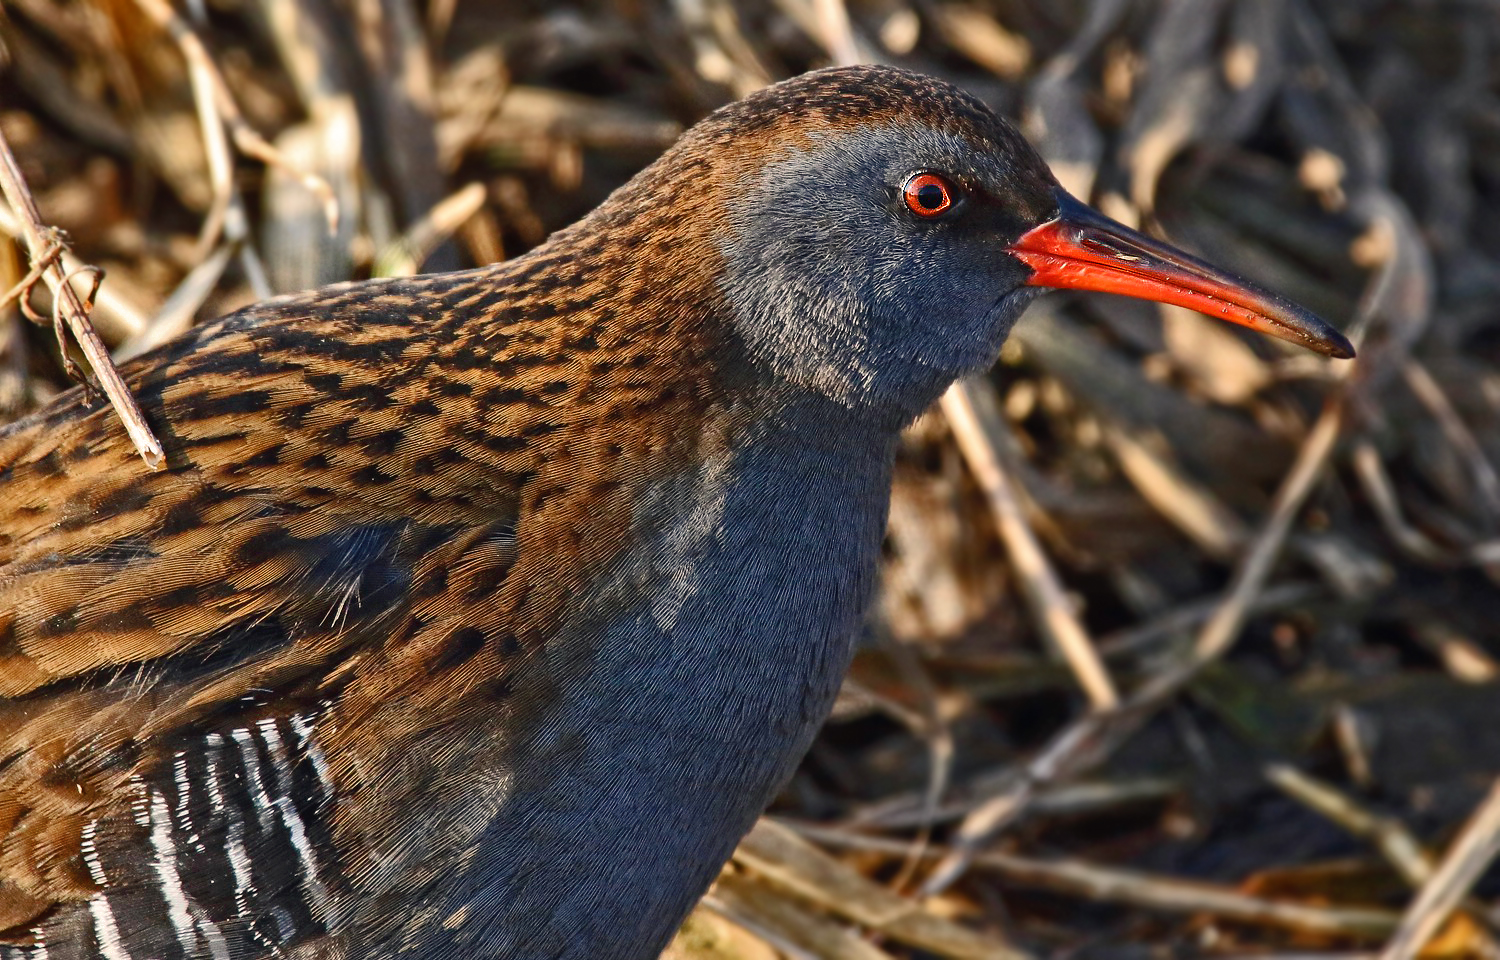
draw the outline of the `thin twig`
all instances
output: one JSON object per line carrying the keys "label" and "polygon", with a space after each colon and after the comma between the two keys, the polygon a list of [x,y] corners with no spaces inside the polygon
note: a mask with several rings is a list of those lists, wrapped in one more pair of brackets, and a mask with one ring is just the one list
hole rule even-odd
{"label": "thin twig", "polygon": [[1409,524],[1405,518],[1395,491],[1377,450],[1371,441],[1362,439],[1355,443],[1351,458],[1355,473],[1371,504],[1379,521],[1395,544],[1411,557],[1429,564],[1444,566],[1453,564],[1458,559],[1422,532]]}
{"label": "thin twig", "polygon": [[216,239],[227,209],[228,155],[225,128],[242,153],[283,170],[320,199],[331,235],[337,231],[340,211],[333,190],[324,178],[299,168],[248,124],[201,38],[164,0],[137,0],[138,5],[152,21],[171,36],[187,62],[217,198],[215,216],[211,215],[200,234],[200,254],[205,255]]}
{"label": "thin twig", "polygon": [[937,812],[950,783],[955,752],[953,732],[940,702],[939,693],[920,658],[905,644],[885,634],[881,646],[921,700],[922,712],[908,711],[887,697],[877,695],[876,703],[895,715],[898,710],[907,715],[897,717],[925,744],[928,761],[927,785],[922,793],[920,812],[922,824],[912,841],[910,852],[890,884],[892,889],[903,890],[911,883],[921,862],[923,852],[931,840],[931,825],[936,822]]}
{"label": "thin twig", "polygon": [[194,259],[201,260],[216,244],[223,230],[234,190],[232,156],[213,88],[214,67],[201,41],[188,23],[178,15],[165,0],[136,0],[137,6],[158,26],[168,33],[185,57],[207,163],[212,201],[201,227]]}
{"label": "thin twig", "polygon": [[471,183],[446,197],[408,227],[403,234],[385,246],[376,258],[373,275],[379,277],[408,276],[418,272],[430,253],[480,210],[486,198],[486,191],[483,184]]}
{"label": "thin twig", "polygon": [[54,235],[49,241],[48,247],[34,259],[27,274],[0,298],[0,310],[6,308],[14,301],[21,301],[21,311],[30,318],[37,319],[37,315],[29,305],[29,295],[36,282],[40,279],[46,269],[55,263],[64,248],[63,242]]}
{"label": "thin twig", "polygon": [[[54,298],[51,323],[64,369],[69,379],[83,384],[86,399],[91,396],[92,385],[87,381],[86,373],[74,360],[68,350],[68,323],[64,315],[62,298]],[[97,292],[104,278],[103,269],[92,265],[84,265],[64,274],[62,286],[72,291],[72,279],[81,274],[86,274],[92,279],[87,293],[80,298],[84,317],[92,312]]]}
{"label": "thin twig", "polygon": [[227,103],[233,111],[233,103],[205,46],[189,24],[163,0],[136,0],[139,7],[174,40],[186,61],[208,164],[213,200],[200,232],[194,260],[206,260],[222,234],[238,249],[252,291],[261,300],[273,294],[259,257],[250,242],[248,217],[233,177],[233,161],[227,136],[223,106]]}
{"label": "thin twig", "polygon": [[1065,590],[1026,521],[1000,457],[998,444],[990,436],[1001,427],[992,389],[987,384],[966,380],[954,384],[942,398],[942,406],[961,452],[985,494],[1023,590],[1023,594],[1040,632],[1070,665],[1095,710],[1110,710],[1119,704],[1119,695],[1087,632],[1073,612]]}
{"label": "thin twig", "polygon": [[1269,516],[1236,570],[1224,601],[1197,636],[1195,656],[1202,664],[1216,659],[1224,653],[1238,636],[1255,598],[1261,592],[1291,528],[1293,521],[1333,453],[1343,422],[1342,395],[1337,394],[1327,399],[1321,415],[1301,447],[1296,460],[1279,488]]}
{"label": "thin twig", "polygon": [[1122,471],[1146,501],[1212,558],[1225,561],[1234,556],[1250,536],[1245,524],[1206,488],[1192,479],[1182,470],[1152,449],[1139,434],[1126,426],[1106,423],[1103,430],[1104,439],[1120,464]]}
{"label": "thin twig", "polygon": [[[975,866],[994,871],[1012,883],[1099,902],[1117,903],[1165,912],[1191,914],[1206,913],[1237,922],[1263,924],[1312,933],[1365,936],[1384,936],[1396,926],[1397,914],[1386,910],[1346,907],[1315,907],[1254,897],[1217,885],[1171,878],[1089,863],[1081,860],[1047,860],[988,851],[975,858]],[[798,833],[824,846],[899,855],[908,848],[902,841],[851,833],[846,831],[800,824],[786,824]],[[928,856],[943,856],[952,852],[932,847]]]}
{"label": "thin twig", "polygon": [[[1409,885],[1419,888],[1430,881],[1436,869],[1432,858],[1400,819],[1369,812],[1355,800],[1330,785],[1285,764],[1273,764],[1266,769],[1267,778],[1291,797],[1303,803],[1316,812],[1338,824],[1354,836],[1372,841],[1384,857]],[[1462,900],[1462,906],[1475,916],[1484,916],[1488,908],[1476,898],[1469,897]],[[1497,956],[1494,940],[1485,933],[1475,931],[1488,942],[1482,955]]]}
{"label": "thin twig", "polygon": [[788,826],[763,817],[742,841],[735,854],[735,862],[745,866],[798,897],[901,942],[940,956],[996,960],[1023,960],[1027,955],[994,936],[977,933],[925,910],[919,902],[894,893],[813,845]]}
{"label": "thin twig", "polygon": [[[964,796],[949,800],[928,814],[923,811],[924,796],[919,790],[906,791],[853,808],[843,822],[865,829],[919,829],[962,818],[989,799],[997,789],[1006,789],[1016,776],[1013,767],[984,772],[965,784]],[[1181,792],[1181,783],[1175,779],[1147,777],[1126,782],[1081,781],[1063,785],[1052,785],[1039,792],[1027,809],[1032,816],[1075,816],[1129,805],[1162,801]]]}
{"label": "thin twig", "polygon": [[1431,939],[1479,878],[1500,853],[1500,780],[1496,780],[1490,791],[1451,846],[1439,867],[1423,886],[1381,956],[1381,960],[1411,960]]}
{"label": "thin twig", "polygon": [[[138,334],[148,326],[147,311],[114,285],[102,285],[98,291],[95,308],[90,314],[90,321],[106,340],[118,343]],[[0,232],[12,237],[22,237],[24,233],[20,217],[8,207],[0,205]],[[84,263],[64,245],[57,259],[64,272],[70,274],[77,272]],[[22,311],[35,322],[42,323],[46,320],[30,308],[26,301],[21,302]]]}
{"label": "thin twig", "polygon": [[[142,459],[154,471],[165,461],[165,453],[109,356],[107,349],[88,319],[87,312],[77,293],[67,283],[61,266],[54,260],[42,274],[54,296],[58,310],[93,370],[101,388],[110,401]],[[0,190],[18,217],[30,257],[35,260],[46,256],[56,236],[45,227],[6,138],[0,133]]]}
{"label": "thin twig", "polygon": [[[1179,633],[1192,630],[1208,620],[1224,602],[1225,596],[1218,596],[1189,602],[1175,609],[1165,611],[1151,620],[1101,636],[1096,642],[1103,656],[1112,658],[1134,653]],[[1326,589],[1317,583],[1298,581],[1267,588],[1257,596],[1248,611],[1250,615],[1259,615],[1315,600],[1326,593]]]}
{"label": "thin twig", "polygon": [[1500,514],[1500,477],[1488,459],[1473,433],[1454,408],[1450,399],[1426,367],[1415,359],[1408,357],[1403,365],[1402,372],[1409,388],[1439,423],[1445,437],[1469,467],[1475,486],[1482,496],[1486,514],[1492,517]]}
{"label": "thin twig", "polygon": [[1399,819],[1371,813],[1333,787],[1287,764],[1272,764],[1265,770],[1267,778],[1284,792],[1324,817],[1337,823],[1354,836],[1372,841],[1391,866],[1409,883],[1417,886],[1429,879],[1433,871],[1433,864],[1420,844]]}
{"label": "thin twig", "polygon": [[1043,750],[1023,767],[1014,771],[1003,792],[968,813],[954,837],[952,847],[935,867],[921,888],[921,896],[935,896],[956,882],[974,861],[981,846],[1020,817],[1043,788],[1093,767],[1137,729],[1174,688],[1161,687],[1112,710],[1090,712],[1077,719],[1053,738]]}
{"label": "thin twig", "polygon": [[768,889],[743,877],[729,875],[722,878],[702,901],[706,908],[771,946],[789,960],[895,960],[890,955],[869,943],[855,932]]}

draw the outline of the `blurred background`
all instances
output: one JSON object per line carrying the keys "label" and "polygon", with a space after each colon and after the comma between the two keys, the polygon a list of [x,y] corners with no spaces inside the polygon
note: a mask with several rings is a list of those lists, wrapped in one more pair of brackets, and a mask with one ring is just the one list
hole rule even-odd
{"label": "blurred background", "polygon": [[[1329,362],[1174,308],[1095,295],[1049,295],[1030,310],[991,375],[969,382],[911,428],[899,460],[879,605],[835,716],[793,782],[672,946],[673,958],[1102,957],[1275,954],[1495,957],[1500,936],[1500,666],[1500,6],[1485,0],[511,0],[5,0],[0,5],[0,125],[48,223],[67,232],[67,269],[104,268],[92,322],[120,360],[198,323],[270,295],[350,278],[452,269],[518,256],[596,204],[711,109],[772,81],[832,63],[885,60],[954,80],[1018,123],[1075,195],[1304,303],[1359,343],[1358,362]],[[52,333],[9,300],[0,310],[0,420],[20,415],[68,385]],[[0,291],[14,287],[29,269],[14,213],[0,203]],[[31,305],[51,319],[40,284]]]}

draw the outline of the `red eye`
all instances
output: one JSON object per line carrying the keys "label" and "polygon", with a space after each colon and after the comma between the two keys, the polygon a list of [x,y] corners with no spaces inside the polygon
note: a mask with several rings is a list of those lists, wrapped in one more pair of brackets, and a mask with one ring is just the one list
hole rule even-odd
{"label": "red eye", "polygon": [[904,200],[908,209],[919,217],[932,218],[942,214],[952,208],[957,196],[957,189],[945,178],[937,174],[928,172],[915,174],[908,179],[903,187]]}

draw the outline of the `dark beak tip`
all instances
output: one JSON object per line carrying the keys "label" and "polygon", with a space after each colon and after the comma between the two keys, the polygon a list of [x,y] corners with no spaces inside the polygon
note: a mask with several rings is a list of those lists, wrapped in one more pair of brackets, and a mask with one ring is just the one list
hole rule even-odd
{"label": "dark beak tip", "polygon": [[1333,359],[1346,360],[1352,360],[1356,358],[1356,351],[1351,342],[1341,334],[1337,334],[1336,339],[1330,336],[1325,347],[1326,355]]}
{"label": "dark beak tip", "polygon": [[1331,324],[1301,307],[1294,306],[1278,317],[1280,329],[1269,327],[1262,328],[1261,332],[1286,340],[1332,359],[1345,360],[1355,359],[1356,351],[1350,340],[1340,331]]}
{"label": "dark beak tip", "polygon": [[1356,351],[1351,341],[1336,327],[1304,308],[1291,304],[1279,318],[1282,322],[1281,330],[1267,328],[1262,331],[1271,335],[1296,334],[1284,338],[1332,359],[1349,360],[1356,358]]}

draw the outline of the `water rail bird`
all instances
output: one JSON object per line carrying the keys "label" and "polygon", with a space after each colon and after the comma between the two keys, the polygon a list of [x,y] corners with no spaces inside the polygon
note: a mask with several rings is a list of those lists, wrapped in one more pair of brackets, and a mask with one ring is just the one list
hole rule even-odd
{"label": "water rail bird", "polygon": [[1184,305],[1344,358],[1353,350],[1335,330],[1295,305],[1107,219],[1065,194],[1016,129],[953,85],[891,67],[822,70],[775,85],[715,112],[590,214],[521,258],[464,272],[350,283],[268,301],[201,327],[123,367],[126,378],[169,452],[165,470],[145,474],[113,414],[71,390],[0,434],[0,958],[139,960],[286,958],[654,958],[802,756],[832,705],[874,585],[898,432],[958,377],[989,366],[1023,307],[1045,286],[1107,290]]}

